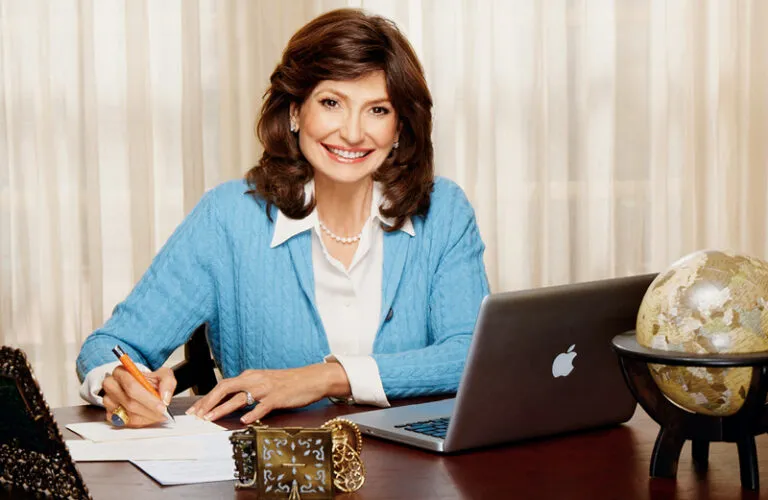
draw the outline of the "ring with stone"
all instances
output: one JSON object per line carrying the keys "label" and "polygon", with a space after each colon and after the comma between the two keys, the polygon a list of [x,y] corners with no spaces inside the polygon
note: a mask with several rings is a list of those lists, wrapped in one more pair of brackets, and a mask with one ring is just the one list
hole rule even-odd
{"label": "ring with stone", "polygon": [[248,406],[255,404],[255,400],[252,395],[249,391],[243,391],[246,397],[246,402]]}
{"label": "ring with stone", "polygon": [[111,423],[116,427],[123,427],[127,425],[129,421],[128,415],[126,411],[123,407],[119,405],[113,410],[111,418]]}

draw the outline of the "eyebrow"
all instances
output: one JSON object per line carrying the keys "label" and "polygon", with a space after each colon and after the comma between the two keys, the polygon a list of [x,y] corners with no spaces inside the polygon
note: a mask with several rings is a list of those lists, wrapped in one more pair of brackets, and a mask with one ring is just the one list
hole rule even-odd
{"label": "eyebrow", "polygon": [[[315,95],[319,94],[323,92],[327,92],[335,95],[342,98],[342,99],[349,100],[349,96],[342,92],[334,89],[329,89],[325,88],[327,89],[322,89],[314,93]],[[365,102],[364,105],[368,105],[380,103],[391,103],[389,97],[382,97]]]}

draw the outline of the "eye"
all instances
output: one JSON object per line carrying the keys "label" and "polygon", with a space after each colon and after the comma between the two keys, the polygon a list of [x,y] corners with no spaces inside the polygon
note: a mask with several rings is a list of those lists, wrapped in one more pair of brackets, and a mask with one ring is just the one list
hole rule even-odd
{"label": "eye", "polygon": [[325,99],[321,99],[320,103],[324,106],[330,109],[332,109],[337,108],[339,104],[336,100],[329,98],[323,98]]}
{"label": "eye", "polygon": [[386,115],[390,113],[390,110],[386,107],[381,106],[377,106],[371,109],[374,115]]}

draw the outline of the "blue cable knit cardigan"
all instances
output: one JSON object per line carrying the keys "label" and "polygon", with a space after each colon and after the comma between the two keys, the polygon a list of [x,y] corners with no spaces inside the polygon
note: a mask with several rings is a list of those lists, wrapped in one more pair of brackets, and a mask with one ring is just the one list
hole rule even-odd
{"label": "blue cable knit cardigan", "polygon": [[[321,362],[330,349],[315,301],[310,232],[301,233],[278,247],[270,248],[274,225],[268,219],[265,204],[244,193],[248,188],[244,181],[230,181],[206,193],[165,244],[131,294],[114,309],[112,317],[86,339],[76,362],[80,380],[93,368],[115,360],[110,349],[119,343],[134,360],[154,369],[160,367],[175,349],[187,341],[196,327],[205,322],[209,322],[209,345],[224,377],[236,376],[246,369],[274,369],[298,367]],[[373,349],[385,392],[391,398],[451,392],[457,389],[481,301],[489,292],[482,256],[484,249],[472,208],[459,186],[448,180],[437,177],[427,217],[413,217],[415,237],[401,231],[384,234],[383,290],[380,323]],[[274,221],[278,209],[272,207]]]}

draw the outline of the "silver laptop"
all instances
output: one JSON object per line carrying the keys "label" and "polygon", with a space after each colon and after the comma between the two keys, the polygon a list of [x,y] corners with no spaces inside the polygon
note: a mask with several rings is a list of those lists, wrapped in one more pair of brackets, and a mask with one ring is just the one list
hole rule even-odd
{"label": "silver laptop", "polygon": [[465,367],[456,397],[439,401],[364,412],[347,416],[367,434],[443,453],[622,423],[633,416],[636,403],[624,382],[617,358],[611,347],[612,336],[634,328],[640,303],[655,274],[644,275],[489,295],[482,303]]}

